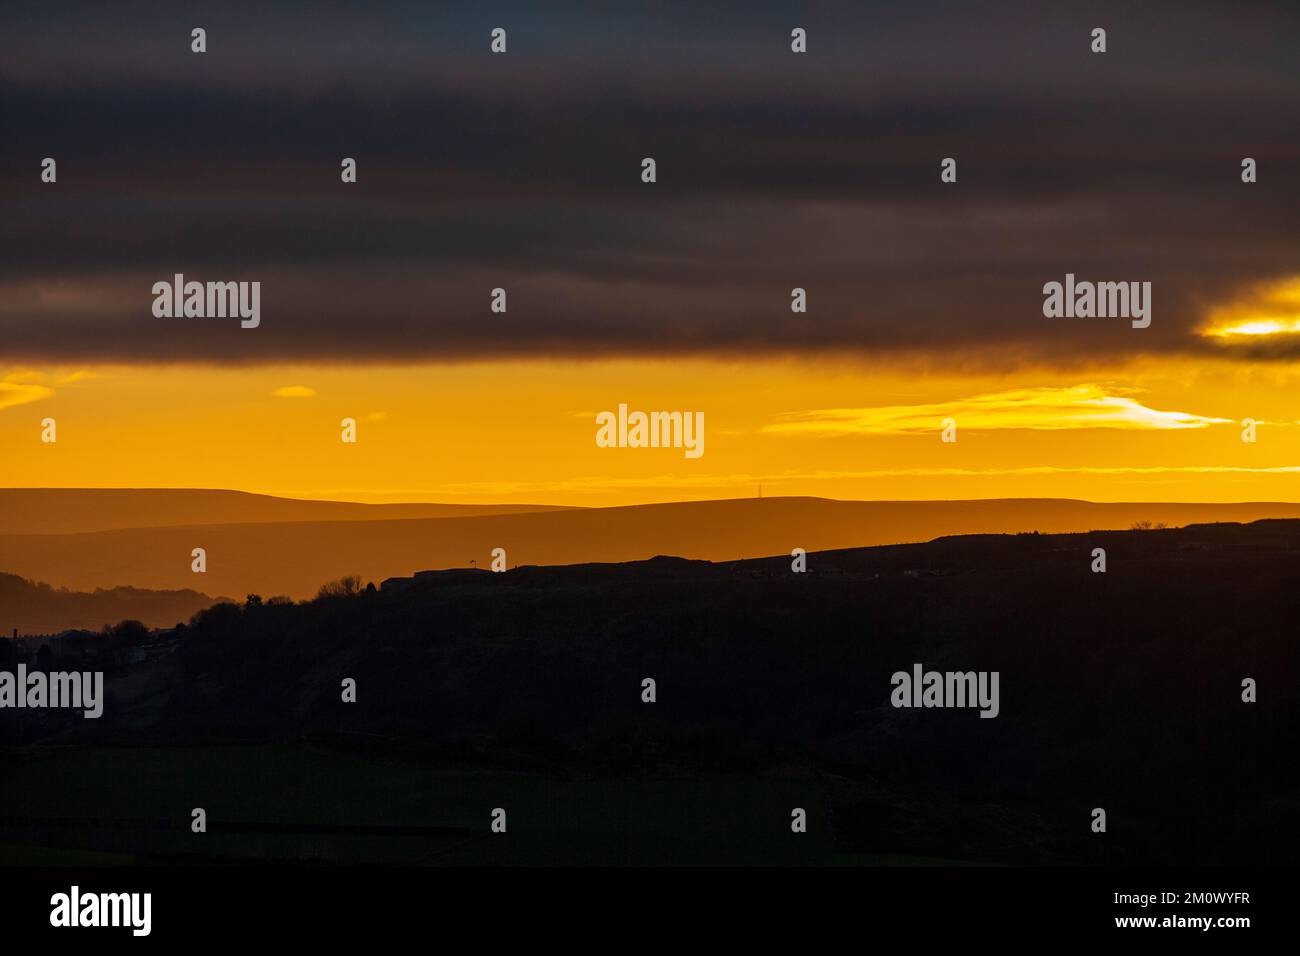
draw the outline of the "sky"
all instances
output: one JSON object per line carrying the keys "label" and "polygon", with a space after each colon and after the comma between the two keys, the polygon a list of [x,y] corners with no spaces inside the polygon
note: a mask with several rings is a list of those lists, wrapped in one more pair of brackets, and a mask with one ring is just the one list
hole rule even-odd
{"label": "sky", "polygon": [[[1285,4],[837,3],[656,4],[652,5],[223,3],[6,5],[0,21],[0,486],[213,487],[358,500],[526,501],[599,505],[772,493],[862,498],[1080,497],[1096,500],[1298,500],[1300,291],[1299,143],[1294,58],[1300,8]],[[154,316],[152,285],[179,272],[194,280],[261,282],[261,323]],[[707,450],[597,448],[595,417],[618,407],[705,412]],[[1043,316],[1043,283],[1078,279],[1151,282],[1152,323]],[[507,54],[489,52],[492,28],[507,29]],[[808,53],[790,52],[792,28],[807,29]],[[341,158],[357,159],[357,183],[340,182]],[[1092,28],[1107,29],[1107,53],[1090,52]],[[40,182],[40,161],[57,159],[57,183]],[[342,418],[358,421],[357,443],[340,442]],[[790,312],[793,287],[807,290],[808,312]],[[957,182],[940,182],[942,158],[957,159]],[[193,27],[207,30],[207,53],[190,52]],[[1258,182],[1241,182],[1242,158],[1257,160]],[[656,159],[657,182],[641,182],[641,159]],[[488,308],[496,287],[508,292],[506,314]],[[57,421],[58,442],[41,442],[43,419]],[[1245,418],[1257,421],[1256,442],[1241,441]],[[940,441],[948,417],[958,440]]]}

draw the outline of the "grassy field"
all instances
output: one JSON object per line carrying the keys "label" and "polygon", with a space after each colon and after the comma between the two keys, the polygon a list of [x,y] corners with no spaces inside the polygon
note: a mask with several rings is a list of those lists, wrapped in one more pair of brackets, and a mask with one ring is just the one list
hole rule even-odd
{"label": "grassy field", "polygon": [[[334,754],[297,746],[70,750],[10,763],[0,783],[0,863],[51,864],[139,861],[220,862],[259,860],[311,863],[493,864],[849,864],[918,864],[946,862],[900,856],[852,856],[835,853],[826,828],[827,785],[804,773],[778,777],[698,776],[637,780],[560,780],[538,775],[464,768],[435,768]],[[789,830],[792,807],[808,811],[808,833],[796,835]],[[192,834],[189,815],[196,806],[207,810],[208,833]],[[490,833],[491,812],[498,806],[507,811],[507,833]]]}

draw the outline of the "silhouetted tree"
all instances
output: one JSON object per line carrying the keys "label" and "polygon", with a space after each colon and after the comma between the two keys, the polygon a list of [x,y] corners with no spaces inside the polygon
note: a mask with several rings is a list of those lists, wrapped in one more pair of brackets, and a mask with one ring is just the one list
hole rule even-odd
{"label": "silhouetted tree", "polygon": [[105,627],[101,637],[113,646],[135,645],[147,641],[151,633],[148,627],[138,620],[123,620],[117,624]]}
{"label": "silhouetted tree", "polygon": [[327,583],[320,588],[317,594],[317,599],[337,597],[351,597],[357,595],[361,589],[361,578],[356,575],[349,575]]}

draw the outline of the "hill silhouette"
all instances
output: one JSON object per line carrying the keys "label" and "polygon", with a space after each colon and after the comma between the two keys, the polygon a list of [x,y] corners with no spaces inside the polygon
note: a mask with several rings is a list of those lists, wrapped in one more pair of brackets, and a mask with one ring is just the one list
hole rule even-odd
{"label": "hill silhouette", "polygon": [[154,591],[130,587],[121,587],[84,592],[71,591],[0,572],[0,625],[5,636],[15,629],[22,635],[53,634],[72,629],[98,630],[107,625],[130,619],[138,620],[150,627],[168,627],[187,620],[198,611],[222,600],[194,590]]}
{"label": "hill silhouette", "polygon": [[444,517],[563,510],[552,505],[461,505],[426,503],[369,504],[352,502],[296,499],[226,490],[186,489],[96,489],[68,488],[34,489],[0,488],[0,534],[59,534],[120,529],[234,523],[377,520]]}
{"label": "hill silhouette", "polygon": [[[1293,638],[1300,615],[1300,521],[1268,521],[1173,530],[951,537],[929,543],[809,554],[807,573],[792,574],[789,557],[721,563],[660,558],[645,562],[434,573],[403,586],[293,605],[215,606],[175,635],[175,653],[144,696],[117,689],[119,704],[100,721],[69,721],[64,744],[261,747],[308,740],[335,752],[399,755],[412,766],[471,766],[594,780],[706,780],[716,773],[757,786],[773,774],[790,774],[836,851],[1023,863],[1291,863],[1300,847],[1300,770],[1292,758],[1300,680]],[[995,720],[961,709],[897,709],[890,704],[891,675],[916,663],[938,670],[999,671],[1002,709]],[[1106,808],[1111,828],[1102,838],[1089,829],[1093,807]],[[341,679],[357,681],[358,703],[340,703]],[[1258,680],[1259,702],[1242,702],[1242,679]],[[657,681],[657,701],[642,702],[642,680]],[[1107,552],[1107,572],[1093,573],[1095,547]],[[374,805],[358,796],[353,821]]]}
{"label": "hill silhouette", "polygon": [[[766,498],[398,520],[294,521],[126,529],[89,533],[0,535],[0,569],[79,590],[125,585],[153,589],[197,588],[210,593],[312,596],[321,582],[352,574],[377,582],[417,570],[489,565],[494,548],[504,548],[509,566],[638,560],[661,554],[718,561],[789,553],[794,546],[813,551],[930,540],[943,535],[1034,531],[1049,533],[1128,528],[1141,520],[1175,526],[1208,521],[1248,521],[1273,517],[1300,517],[1298,504],[1114,504],[1052,499],[863,502],[808,498]],[[198,546],[207,550],[207,574],[191,572],[191,551]]]}

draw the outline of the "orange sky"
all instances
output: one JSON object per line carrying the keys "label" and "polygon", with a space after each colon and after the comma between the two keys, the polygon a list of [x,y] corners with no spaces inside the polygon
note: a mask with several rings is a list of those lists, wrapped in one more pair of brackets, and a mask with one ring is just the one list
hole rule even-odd
{"label": "orange sky", "polygon": [[[1116,6],[1108,54],[1094,55],[1089,25],[1032,2],[995,17],[976,4],[946,4],[947,28],[838,3],[805,52],[791,50],[785,4],[701,30],[693,5],[666,3],[519,16],[508,57],[489,54],[483,20],[435,13],[426,5],[277,14],[273,3],[213,26],[213,49],[196,58],[183,28],[125,5],[80,4],[71,30],[65,4],[0,4],[0,35],[16,39],[0,67],[9,163],[0,179],[0,487],[207,487],[367,501],[520,502],[603,505],[757,494],[874,499],[1068,496],[1103,501],[1300,501],[1300,233],[1295,224],[1295,9],[1252,17],[1202,4]],[[706,451],[597,447],[595,415],[623,403],[638,411],[703,411]],[[256,330],[229,319],[154,315],[155,288],[180,276],[197,283],[241,282],[260,291]],[[1058,316],[1044,301],[1045,284],[1075,279],[1148,288],[1142,317]],[[356,445],[339,441],[343,417],[359,421]],[[1259,421],[1256,443],[1240,441],[1243,418]],[[40,442],[44,418],[57,420],[57,444]],[[946,418],[956,420],[957,442],[939,441]]]}
{"label": "orange sky", "polygon": [[[756,495],[815,495],[843,498],[1075,497],[1096,500],[1240,501],[1300,499],[1300,365],[1217,360],[1165,359],[1083,370],[1020,369],[1013,373],[935,373],[894,360],[889,365],[820,361],[531,362],[348,368],[316,366],[236,368],[191,367],[11,368],[0,375],[0,484],[10,487],[205,487],[366,501],[528,502],[597,505]],[[595,444],[595,415],[622,402],[634,409],[705,412],[706,454],[692,461],[679,449],[601,449]],[[358,420],[357,444],[340,441],[340,420]],[[57,444],[41,443],[41,419],[57,420]],[[1259,421],[1255,444],[1241,442],[1241,419]],[[957,442],[939,441],[944,417],[957,422]]]}

